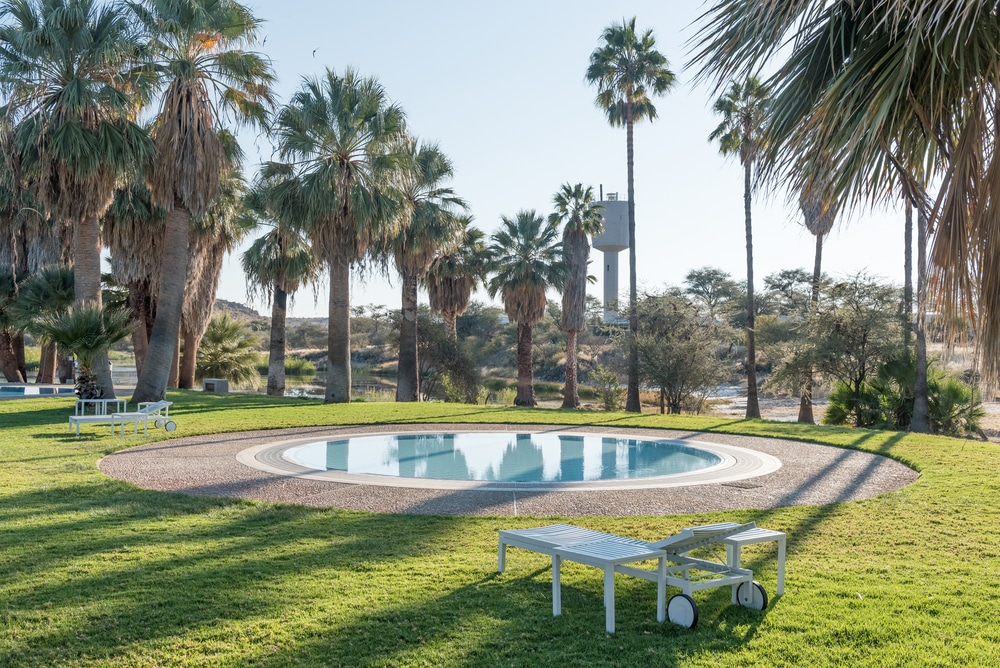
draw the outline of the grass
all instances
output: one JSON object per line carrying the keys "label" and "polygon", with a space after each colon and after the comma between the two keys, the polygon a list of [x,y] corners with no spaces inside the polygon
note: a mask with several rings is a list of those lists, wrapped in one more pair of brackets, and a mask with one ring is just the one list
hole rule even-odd
{"label": "grass", "polygon": [[[600,573],[573,563],[563,568],[564,616],[551,618],[549,561],[539,555],[511,549],[506,574],[496,575],[496,530],[540,524],[530,518],[453,518],[367,514],[145,491],[102,475],[94,466],[98,457],[139,441],[108,437],[94,427],[81,439],[66,434],[70,399],[0,401],[0,665],[227,666],[763,666],[1000,665],[1000,552],[999,449],[993,444],[935,437],[700,417],[565,412],[448,405],[363,404],[333,407],[305,400],[173,393],[179,436],[228,430],[330,424],[437,422],[549,423],[665,427],[792,438],[887,454],[920,469],[920,480],[901,490],[863,501],[823,506],[644,518],[570,518],[581,525],[655,540],[693,522],[749,519],[789,533],[787,594],[761,613],[730,606],[728,590],[698,593],[701,621],[694,631],[654,622],[655,587],[632,578],[618,578],[618,634],[604,634]],[[745,550],[745,560],[773,596],[775,579],[773,545]]]}

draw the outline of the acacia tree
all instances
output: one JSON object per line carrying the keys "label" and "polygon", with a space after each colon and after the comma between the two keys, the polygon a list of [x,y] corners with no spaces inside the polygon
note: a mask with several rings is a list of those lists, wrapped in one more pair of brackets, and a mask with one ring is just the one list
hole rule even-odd
{"label": "acacia tree", "polygon": [[563,253],[566,266],[566,280],[562,292],[562,307],[560,329],[567,334],[566,378],[562,408],[578,408],[580,404],[577,387],[577,333],[586,329],[586,291],[590,250],[590,237],[599,234],[603,228],[602,206],[594,201],[592,187],[583,188],[582,184],[571,185],[567,183],[562,186],[553,199],[556,210],[549,218],[563,225]]}
{"label": "acacia tree", "polygon": [[244,49],[255,44],[260,21],[247,8],[232,0],[144,0],[128,3],[146,34],[146,49],[152,62],[144,69],[145,74],[156,77],[165,87],[154,131],[156,155],[150,183],[154,203],[166,210],[159,290],[156,299],[156,315],[145,361],[131,401],[136,402],[162,399],[175,358],[188,270],[189,242],[192,220],[201,217],[216,199],[227,162],[217,112],[221,111],[241,125],[264,125],[272,103],[271,85],[274,79],[268,58]]}
{"label": "acacia tree", "polygon": [[709,136],[710,141],[719,140],[720,152],[725,156],[737,154],[744,170],[744,213],[747,273],[746,294],[746,327],[747,357],[746,364],[748,392],[746,418],[760,418],[756,372],[755,316],[752,229],[752,171],[760,156],[765,133],[765,126],[768,104],[768,90],[754,77],[748,77],[742,85],[734,81],[727,92],[714,103],[714,111],[723,118],[720,124]]}
{"label": "acacia tree", "polygon": [[[144,98],[143,81],[135,67],[140,48],[125,12],[117,5],[105,5],[92,0],[10,0],[0,12],[0,90],[8,101],[7,118],[15,124],[15,146],[22,159],[22,167],[47,210],[72,228],[76,305],[101,308],[101,247],[99,219],[110,203],[118,178],[133,171],[151,155],[154,148],[147,134],[133,119]],[[105,396],[115,396],[106,359],[94,362],[99,384]]]}
{"label": "acacia tree", "polygon": [[[610,125],[626,128],[629,247],[630,274],[629,283],[629,338],[634,339],[638,326],[636,307],[637,294],[634,177],[634,157],[633,134],[635,123],[645,120],[653,121],[658,115],[651,98],[667,93],[675,84],[674,74],[669,70],[667,60],[656,48],[652,30],[647,30],[640,35],[637,31],[634,18],[610,25],[602,34],[602,44],[592,52],[586,75],[588,82],[597,86],[596,104],[604,111]],[[628,375],[626,411],[640,412],[637,350],[630,348],[628,355]]]}
{"label": "acacia tree", "polygon": [[405,147],[411,168],[401,192],[407,204],[403,210],[407,215],[394,236],[388,239],[388,250],[392,255],[401,278],[402,304],[400,327],[396,401],[410,402],[417,401],[420,395],[420,379],[418,359],[418,284],[423,279],[435,257],[441,249],[450,250],[460,239],[461,228],[455,212],[466,207],[464,201],[457,197],[452,189],[441,184],[453,176],[453,168],[450,161],[435,144],[418,145],[415,139],[409,138]]}
{"label": "acacia tree", "polygon": [[492,257],[490,270],[493,275],[487,284],[490,297],[500,295],[508,318],[517,324],[518,336],[517,340],[518,386],[514,404],[518,406],[534,406],[532,340],[532,326],[544,317],[546,302],[546,292],[548,288],[562,289],[566,276],[566,266],[562,257],[562,245],[558,238],[558,220],[546,221],[533,210],[522,210],[513,218],[501,217],[502,227],[491,236],[490,252]]}
{"label": "acacia tree", "polygon": [[[295,177],[301,184],[302,217],[316,253],[330,268],[328,355],[326,403],[351,401],[350,336],[350,282],[352,265],[364,258],[370,245],[390,238],[405,215],[406,202],[400,189],[408,163],[404,142],[406,137],[405,116],[400,106],[390,103],[383,87],[375,78],[365,78],[348,68],[342,77],[328,69],[322,78],[306,78],[288,103],[278,114],[274,128],[281,157],[295,165]],[[292,199],[286,187],[278,195],[287,202]]]}

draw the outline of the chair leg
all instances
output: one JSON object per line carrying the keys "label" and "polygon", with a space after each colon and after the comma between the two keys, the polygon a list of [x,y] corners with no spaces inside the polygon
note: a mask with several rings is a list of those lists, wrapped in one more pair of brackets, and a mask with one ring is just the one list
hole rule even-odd
{"label": "chair leg", "polygon": [[666,618],[666,560],[662,556],[658,561],[657,601],[657,621],[663,623]]}
{"label": "chair leg", "polygon": [[783,595],[784,591],[785,570],[786,548],[786,539],[783,535],[778,542],[778,566],[776,594],[778,596]]}
{"label": "chair leg", "polygon": [[553,598],[553,616],[561,616],[561,557],[557,554],[552,556],[553,572],[552,576]]}
{"label": "chair leg", "polygon": [[[736,545],[734,546],[726,545],[727,557],[727,563],[730,568],[741,568],[741,545]],[[734,584],[731,588],[731,603],[735,605],[737,602],[737,591],[740,584]]]}
{"label": "chair leg", "polygon": [[606,619],[606,629],[608,633],[614,633],[615,629],[614,573],[615,574],[614,566],[606,566],[604,576],[604,592]]}
{"label": "chair leg", "polygon": [[500,538],[498,549],[498,572],[501,573],[505,572],[506,543]]}

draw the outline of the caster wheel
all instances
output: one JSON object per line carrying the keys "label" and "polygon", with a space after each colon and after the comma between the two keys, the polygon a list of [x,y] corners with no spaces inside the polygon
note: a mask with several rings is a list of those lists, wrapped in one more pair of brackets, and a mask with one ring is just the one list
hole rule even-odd
{"label": "caster wheel", "polygon": [[768,598],[765,590],[760,583],[754,581],[751,583],[742,582],[737,589],[737,600],[740,605],[747,608],[755,610],[762,610],[766,608],[768,604]]}
{"label": "caster wheel", "polygon": [[679,594],[674,596],[668,601],[667,608],[667,615],[669,620],[673,623],[688,629],[695,627],[698,621],[698,607],[694,600],[689,596],[685,594]]}
{"label": "caster wheel", "polygon": [[176,424],[174,421],[170,420],[165,423],[164,428],[167,432],[172,432],[176,430]]}
{"label": "caster wheel", "polygon": [[163,420],[155,420],[153,425],[157,428],[164,428],[165,424]]}

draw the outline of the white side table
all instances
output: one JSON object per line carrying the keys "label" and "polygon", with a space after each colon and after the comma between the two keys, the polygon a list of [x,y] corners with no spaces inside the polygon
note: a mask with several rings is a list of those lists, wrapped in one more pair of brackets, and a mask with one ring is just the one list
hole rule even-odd
{"label": "white side table", "polygon": [[[781,596],[784,592],[785,567],[786,555],[786,534],[782,532],[760,528],[755,528],[726,538],[722,541],[726,546],[728,566],[737,568],[741,567],[741,546],[766,542],[778,542],[777,569],[777,582],[776,595]],[[732,587],[732,603],[737,604],[737,586]]]}

